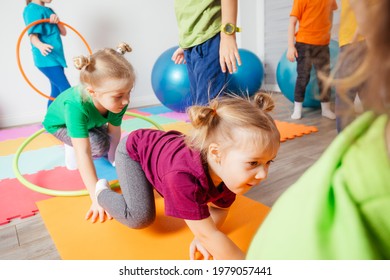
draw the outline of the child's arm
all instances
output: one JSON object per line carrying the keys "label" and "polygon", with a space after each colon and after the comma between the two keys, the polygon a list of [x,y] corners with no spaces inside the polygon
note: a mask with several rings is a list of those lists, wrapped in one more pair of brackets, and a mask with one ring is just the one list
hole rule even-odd
{"label": "child's arm", "polygon": [[[237,63],[241,66],[241,61],[236,41],[236,33],[228,35],[221,31],[220,51],[219,49],[220,58],[220,62],[221,70],[225,73],[227,69],[231,73],[237,71]],[[221,0],[221,8],[222,16],[221,23],[224,24],[229,23],[236,24],[237,18],[237,0]]]}
{"label": "child's arm", "polygon": [[[71,138],[73,147],[75,151],[77,162],[78,168],[82,179],[89,193],[92,203],[92,204],[86,215],[86,219],[92,218],[91,219],[93,223],[99,218],[102,223],[104,220],[104,215],[105,211],[98,203],[95,194],[95,190],[98,179],[92,157],[90,143],[89,138]],[[111,219],[111,216],[107,213],[108,218]]]}
{"label": "child's arm", "polygon": [[209,208],[210,212],[210,214],[215,224],[216,224],[217,228],[220,228],[223,224],[225,221],[229,211],[229,208],[222,208],[217,206],[213,204],[210,204]]}
{"label": "child's arm", "polygon": [[288,30],[288,48],[286,56],[287,58],[290,62],[294,62],[296,57],[298,57],[298,55],[297,51],[295,47],[295,33],[296,25],[298,21],[297,17],[293,16],[290,16]]}
{"label": "child's arm", "polygon": [[30,40],[33,45],[40,50],[41,54],[44,56],[48,55],[52,50],[53,48],[51,45],[43,43],[40,39],[39,40],[38,34],[33,33],[31,34],[30,35]]}
{"label": "child's arm", "polygon": [[[54,46],[44,43],[39,39],[38,34],[33,33],[31,34],[30,35],[30,40],[33,45],[40,50],[41,54],[44,56],[48,55],[52,51],[53,47]],[[61,35],[65,36],[67,33],[67,32],[64,26],[60,24],[58,24],[59,20],[58,16],[56,14],[52,14],[50,17],[50,23],[55,24],[57,24],[58,27]]]}
{"label": "child's arm", "polygon": [[[217,228],[222,225],[225,220],[228,213],[228,209],[219,208],[210,206],[210,217],[202,220],[185,220],[187,224],[195,236],[195,238],[199,241],[201,246],[199,251],[204,255],[205,259],[209,259],[207,253],[209,252],[213,258],[218,260],[227,259],[244,259],[245,256],[238,246],[233,243],[227,236]],[[195,252],[193,247],[190,251],[190,258],[193,259]],[[202,245],[205,249],[203,250]],[[207,250],[207,252],[203,251]]]}
{"label": "child's arm", "polygon": [[56,14],[52,14],[50,17],[50,23],[55,24],[57,24],[58,27],[61,35],[64,36],[67,34],[67,31],[64,25],[60,24],[57,23],[60,21],[58,16]]}
{"label": "child's arm", "polygon": [[114,164],[115,158],[115,152],[120,140],[121,134],[121,130],[120,126],[114,126],[110,124],[108,124],[108,133],[110,137],[110,146],[108,154],[108,160],[113,164]]}
{"label": "child's arm", "polygon": [[[220,228],[224,222],[226,218],[229,211],[229,208],[222,208],[218,207],[213,204],[212,203],[209,207],[211,217],[216,225],[217,228]],[[211,256],[207,249],[201,244],[197,238],[196,239],[195,237],[190,246],[190,259],[195,259],[196,253],[198,250],[205,260],[209,259]]]}

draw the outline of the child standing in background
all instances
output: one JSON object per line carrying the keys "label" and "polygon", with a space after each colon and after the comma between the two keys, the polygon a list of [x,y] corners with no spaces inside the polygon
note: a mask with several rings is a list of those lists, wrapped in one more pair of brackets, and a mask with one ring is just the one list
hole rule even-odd
{"label": "child standing in background", "polygon": [[116,167],[122,194],[112,191],[104,179],[100,180],[96,189],[96,194],[99,204],[113,217],[120,222],[132,228],[143,228],[148,226],[155,220],[155,205],[153,187],[164,199],[166,215],[184,219],[195,237],[190,246],[190,258],[194,260],[196,251],[200,252],[204,259],[244,259],[244,253],[219,229],[226,217],[230,206],[234,201],[236,196],[244,194],[267,177],[269,166],[277,154],[280,143],[280,136],[273,119],[266,113],[273,109],[274,103],[269,95],[258,93],[252,101],[239,97],[223,97],[212,100],[209,106],[192,106],[187,110],[194,129],[190,135],[186,136],[176,131],[163,132],[158,130],[144,129],[134,131],[120,142],[116,154]]}
{"label": "child standing in background", "polygon": [[[60,21],[58,17],[51,8],[45,7],[46,2],[51,4],[52,0],[26,0],[26,6],[23,12],[23,16],[25,24],[28,25],[38,20],[45,19],[50,19],[50,23],[41,23],[30,28],[28,32],[32,46],[33,57],[35,66],[49,79],[51,86],[51,97],[55,98],[62,92],[71,87],[64,72],[64,68],[67,67],[62,43],[61,36],[65,36],[67,32],[64,26],[57,23]],[[52,99],[48,101],[48,106],[52,103]]]}
{"label": "child standing in background", "polygon": [[176,64],[186,62],[190,84],[190,89],[191,95],[187,101],[188,105],[204,105],[209,103],[209,101],[222,94],[228,80],[228,74],[236,71],[241,62],[236,41],[236,33],[240,29],[236,27],[237,15],[237,0],[208,0],[204,1],[190,0],[175,0],[175,10],[179,31],[179,47],[171,58]]}
{"label": "child standing in background", "polygon": [[[339,58],[342,62],[337,70],[338,79],[350,76],[358,68],[364,57],[366,49],[366,43],[363,36],[360,35],[357,26],[355,15],[350,5],[350,0],[341,0],[341,9],[339,33],[339,41],[340,51]],[[352,89],[350,89],[344,94],[339,93],[340,90],[336,88],[335,102],[336,124],[337,132],[340,132],[355,119],[356,115],[354,106],[351,106],[354,102],[359,92],[363,90],[364,83]],[[348,113],[348,109],[353,110]],[[364,100],[360,100],[361,96],[359,96],[360,101]]]}
{"label": "child standing in background", "polygon": [[[310,78],[310,74],[313,64],[317,72],[317,78],[319,87],[322,115],[323,116],[330,119],[335,119],[335,114],[331,111],[330,104],[330,100],[331,92],[330,88],[323,95],[323,84],[318,74],[321,71],[325,76],[329,76],[330,70],[330,54],[329,47],[333,15],[333,11],[337,9],[337,4],[335,0],[294,0],[289,22],[288,33],[288,48],[286,56],[289,61],[293,62],[297,59],[297,78],[294,93],[294,110],[291,119],[300,119],[302,116],[302,105],[304,100],[306,88]],[[299,28],[295,34],[296,26],[299,21]]]}
{"label": "child standing in background", "polygon": [[70,88],[59,95],[48,109],[43,124],[46,130],[64,143],[65,149],[65,165],[70,170],[78,169],[92,200],[92,204],[86,216],[95,222],[99,216],[100,221],[104,221],[104,210],[98,203],[95,196],[95,189],[98,179],[93,162],[94,158],[106,156],[112,164],[115,159],[115,152],[120,139],[122,118],[129,104],[130,93],[135,84],[135,74],[132,66],[122,55],[132,50],[128,44],[122,43],[116,50],[107,48],[96,52],[88,57],[81,56],[74,59],[75,67],[80,70],[80,85]]}

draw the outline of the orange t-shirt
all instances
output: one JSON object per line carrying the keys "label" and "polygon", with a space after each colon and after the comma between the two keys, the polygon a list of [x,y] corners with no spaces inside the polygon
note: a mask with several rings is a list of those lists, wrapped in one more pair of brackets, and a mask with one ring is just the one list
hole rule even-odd
{"label": "orange t-shirt", "polygon": [[299,27],[296,36],[296,42],[298,42],[316,45],[327,45],[330,41],[333,13],[333,11],[337,9],[337,4],[335,0],[294,0],[292,10],[290,16],[293,16],[297,18],[299,22]]}

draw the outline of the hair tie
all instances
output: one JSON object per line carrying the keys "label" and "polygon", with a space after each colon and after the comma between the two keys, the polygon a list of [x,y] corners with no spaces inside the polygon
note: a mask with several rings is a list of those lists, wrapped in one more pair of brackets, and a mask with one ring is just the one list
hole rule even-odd
{"label": "hair tie", "polygon": [[119,54],[123,55],[127,52],[131,52],[132,50],[132,49],[127,43],[123,42],[121,43],[120,43],[116,50]]}
{"label": "hair tie", "polygon": [[119,54],[124,55],[126,51],[124,50],[120,47],[119,46],[116,50]]}

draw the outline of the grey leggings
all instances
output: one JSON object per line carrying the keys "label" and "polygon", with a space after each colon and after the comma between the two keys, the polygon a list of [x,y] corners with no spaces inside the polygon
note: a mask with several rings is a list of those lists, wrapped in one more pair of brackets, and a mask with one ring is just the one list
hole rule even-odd
{"label": "grey leggings", "polygon": [[99,205],[103,207],[112,217],[121,223],[131,228],[144,228],[152,224],[155,219],[156,214],[153,187],[146,178],[140,164],[130,158],[126,149],[126,143],[127,137],[124,137],[120,142],[116,151],[115,161],[116,169],[122,193],[120,194],[108,189],[101,191],[97,198]]}
{"label": "grey leggings", "polygon": [[[110,137],[108,134],[108,129],[106,125],[101,127],[92,128],[89,132],[89,136],[91,148],[91,153],[93,158],[99,158],[104,156],[108,153],[110,146]],[[67,128],[60,128],[52,135],[61,141],[70,146],[72,146],[71,139],[68,134]]]}

